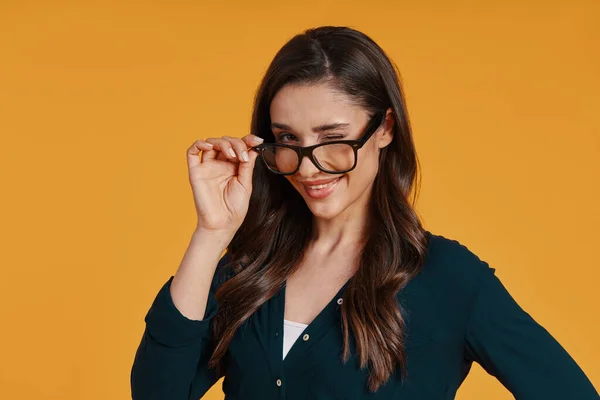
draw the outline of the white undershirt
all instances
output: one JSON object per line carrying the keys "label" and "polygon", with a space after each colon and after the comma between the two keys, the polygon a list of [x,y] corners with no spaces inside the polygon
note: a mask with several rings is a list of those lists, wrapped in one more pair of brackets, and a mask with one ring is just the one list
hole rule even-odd
{"label": "white undershirt", "polygon": [[307,326],[309,325],[291,321],[284,319],[283,349],[283,359],[286,356],[293,344],[298,338]]}

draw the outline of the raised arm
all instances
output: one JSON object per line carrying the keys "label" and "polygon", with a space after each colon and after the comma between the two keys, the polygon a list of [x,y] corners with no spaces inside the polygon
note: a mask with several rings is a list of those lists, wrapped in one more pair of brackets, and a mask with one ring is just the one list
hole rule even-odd
{"label": "raised arm", "polygon": [[145,318],[146,326],[131,371],[131,392],[134,400],[185,400],[202,396],[215,382],[218,377],[208,366],[214,344],[210,323],[217,311],[215,294],[217,289],[216,281],[220,280],[218,266],[227,263],[227,257],[219,262],[219,258],[229,244],[247,214],[252,187],[253,170],[257,156],[256,152],[248,152],[251,147],[261,141],[254,136],[249,135],[241,139],[226,137],[195,141],[186,151],[189,173],[198,219],[197,227],[176,274],[163,285]]}

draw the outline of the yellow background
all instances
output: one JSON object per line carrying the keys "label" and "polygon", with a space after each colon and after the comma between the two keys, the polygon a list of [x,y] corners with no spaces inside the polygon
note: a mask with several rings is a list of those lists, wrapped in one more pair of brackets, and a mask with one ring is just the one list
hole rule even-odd
{"label": "yellow background", "polygon": [[[129,399],[129,370],[143,330],[143,318],[158,289],[177,268],[196,222],[184,151],[198,137],[247,134],[254,90],[274,53],[291,36],[308,27],[326,24],[354,26],[373,37],[393,58],[402,72],[418,152],[423,169],[423,183],[418,210],[429,230],[460,241],[492,265],[518,302],[560,341],[598,387],[600,380],[599,262],[600,102],[600,4],[597,0],[555,1],[301,1],[206,2],[196,1],[33,2],[1,0],[0,5],[0,185],[1,189],[0,390],[1,399]],[[458,399],[508,399],[513,397],[496,381],[476,366],[458,393]],[[206,398],[222,399],[219,382]]]}

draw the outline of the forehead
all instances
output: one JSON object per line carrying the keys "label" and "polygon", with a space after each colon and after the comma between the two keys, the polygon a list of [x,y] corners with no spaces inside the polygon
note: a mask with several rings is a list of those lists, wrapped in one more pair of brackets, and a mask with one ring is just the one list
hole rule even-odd
{"label": "forehead", "polygon": [[336,90],[329,84],[298,85],[292,84],[285,86],[278,91],[271,103],[270,108],[271,121],[290,125],[296,129],[309,131],[312,127],[333,122],[343,122],[351,124],[361,119],[360,117],[364,112],[358,105],[354,104],[348,96]]}

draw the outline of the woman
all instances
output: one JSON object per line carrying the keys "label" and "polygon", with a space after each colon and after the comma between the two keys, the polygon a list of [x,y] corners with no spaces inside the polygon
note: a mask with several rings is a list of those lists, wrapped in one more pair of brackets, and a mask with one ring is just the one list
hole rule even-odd
{"label": "woman", "polygon": [[412,207],[416,194],[417,158],[398,75],[382,49],[364,34],[345,27],[321,27],[292,38],[275,56],[256,95],[251,134],[241,139],[226,136],[196,141],[187,151],[190,179],[198,215],[198,224],[178,271],[163,285],[145,319],[146,327],[130,374],[134,399],[199,399],[223,375],[226,399],[452,399],[475,360],[496,377],[519,399],[597,399],[599,394],[566,351],[514,301],[488,265],[459,242],[425,231]]}

